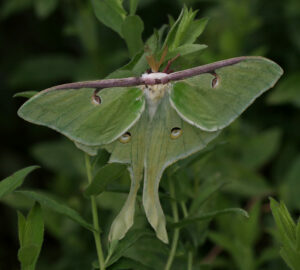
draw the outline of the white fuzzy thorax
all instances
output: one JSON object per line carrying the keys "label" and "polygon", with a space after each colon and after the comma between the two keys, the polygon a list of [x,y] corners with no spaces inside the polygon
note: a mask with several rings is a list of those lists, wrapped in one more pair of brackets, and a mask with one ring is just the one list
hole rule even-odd
{"label": "white fuzzy thorax", "polygon": [[[145,85],[141,86],[141,87],[144,92],[145,97],[147,102],[149,114],[151,121],[153,117],[161,100],[164,96],[166,90],[169,88],[170,84],[166,83],[168,84],[163,84]],[[151,80],[160,79],[168,75],[166,73],[156,72],[158,73],[143,74],[142,77],[146,81],[147,79]]]}

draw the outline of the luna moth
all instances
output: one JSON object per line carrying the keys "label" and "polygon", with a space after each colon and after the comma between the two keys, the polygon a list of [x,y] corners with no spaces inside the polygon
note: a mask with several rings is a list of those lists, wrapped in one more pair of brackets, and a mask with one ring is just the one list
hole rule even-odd
{"label": "luna moth", "polygon": [[159,199],[158,190],[160,180],[165,169],[173,163],[190,155],[202,149],[219,134],[219,132],[233,121],[259,96],[274,85],[283,73],[282,69],[274,62],[262,57],[237,57],[201,66],[175,72],[168,72],[168,67],[162,72],[158,72],[162,61],[158,62],[153,58],[147,58],[152,71],[139,77],[133,77],[80,82],[58,85],[40,92],[28,100],[18,111],[19,116],[30,122],[49,127],[63,134],[76,143],[78,147],[91,154],[99,147],[105,148],[111,154],[109,162],[116,162],[128,164],[131,180],[131,185],[128,197],[123,207],[111,226],[109,237],[110,241],[122,239],[133,224],[136,198],[141,182],[144,178],[143,191],[143,204],[148,221],[154,229],[158,238],[167,244],[168,240],[165,217]]}

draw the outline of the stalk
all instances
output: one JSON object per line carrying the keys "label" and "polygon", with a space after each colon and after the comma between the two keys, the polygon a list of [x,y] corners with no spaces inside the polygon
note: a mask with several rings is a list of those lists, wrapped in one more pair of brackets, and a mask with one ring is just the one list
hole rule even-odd
{"label": "stalk", "polygon": [[[101,270],[105,270],[105,265],[102,247],[101,240],[99,222],[96,198],[95,196],[91,196],[91,204],[93,221],[93,225],[95,230],[93,233],[97,252],[98,261],[100,269]],[[92,171],[91,167],[90,158],[86,153],[85,156],[85,161],[87,176],[89,185],[92,181]]]}

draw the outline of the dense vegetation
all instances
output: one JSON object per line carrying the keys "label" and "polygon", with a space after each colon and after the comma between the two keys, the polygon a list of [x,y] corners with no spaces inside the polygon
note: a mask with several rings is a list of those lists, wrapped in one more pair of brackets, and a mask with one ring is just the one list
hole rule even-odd
{"label": "dense vegetation", "polygon": [[[273,214],[280,230],[276,229],[270,206],[269,196],[284,201],[295,220],[299,216],[300,204],[300,142],[299,138],[300,80],[300,34],[299,30],[300,5],[298,0],[276,1],[227,0],[219,1],[184,0],[171,1],[139,0],[136,12],[143,21],[134,31],[142,33],[144,43],[152,34],[154,29],[160,29],[162,25],[173,25],[184,4],[194,10],[199,9],[197,16],[204,26],[208,17],[208,24],[196,43],[207,44],[208,48],[197,54],[187,55],[186,60],[176,64],[174,68],[179,69],[242,55],[263,55],[279,63],[286,73],[277,85],[249,108],[241,117],[225,130],[219,138],[203,152],[183,162],[176,164],[167,172],[175,182],[175,190],[170,190],[167,179],[163,179],[160,191],[163,207],[167,215],[169,235],[172,236],[176,226],[172,224],[174,217],[172,198],[176,199],[180,220],[188,214],[195,219],[178,225],[179,240],[172,269],[205,269],[278,270],[289,269],[279,254],[280,246],[284,246],[282,255],[292,269],[299,269],[300,224],[296,229],[287,215],[284,206],[272,201]],[[38,163],[42,168],[29,175],[23,189],[41,190],[54,195],[83,216],[84,220],[70,212],[73,221],[57,213],[57,205],[42,209],[45,221],[45,235],[43,247],[37,263],[37,269],[90,269],[97,257],[92,234],[84,229],[73,220],[86,227],[85,220],[92,220],[89,202],[82,194],[87,182],[83,154],[69,141],[51,130],[29,124],[18,118],[16,112],[24,100],[11,97],[18,92],[44,89],[53,85],[65,82],[104,78],[128,62],[138,49],[143,46],[142,40],[131,40],[127,32],[104,21],[96,6],[89,1],[6,0],[1,5],[0,43],[2,47],[0,66],[2,144],[0,156],[0,175],[2,179],[27,166]],[[140,202],[138,202],[135,225],[115,254],[111,257],[109,269],[163,269],[170,254],[170,247],[157,240],[146,221]],[[18,254],[19,245],[17,223],[26,223],[25,217],[32,206],[30,196],[39,201],[34,194],[16,192],[8,194],[2,190],[0,197],[0,269],[19,269]],[[103,240],[106,253],[108,231],[112,221],[122,206],[129,188],[128,174],[124,174],[121,178],[110,183],[97,199]],[[250,219],[245,218],[239,211],[209,219],[205,214],[232,207],[239,207],[249,211]],[[36,204],[27,219],[40,223],[40,206]],[[104,150],[94,162],[95,168],[99,168],[107,161],[108,155]],[[124,1],[125,10],[134,15],[136,1]],[[20,180],[12,189],[17,187],[27,173],[35,168],[31,167],[18,173]],[[40,243],[43,230],[37,230],[36,245]],[[26,246],[26,236],[20,244]]]}

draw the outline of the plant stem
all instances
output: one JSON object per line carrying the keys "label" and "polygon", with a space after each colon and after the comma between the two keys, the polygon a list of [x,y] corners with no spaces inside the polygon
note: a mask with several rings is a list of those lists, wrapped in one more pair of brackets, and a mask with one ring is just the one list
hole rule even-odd
{"label": "plant stem", "polygon": [[[189,252],[188,250],[187,266],[187,270],[192,270],[193,264],[193,252],[190,250]],[[189,217],[188,216],[188,211],[186,205],[184,201],[181,201],[180,203],[184,217],[185,218]]]}
{"label": "plant stem", "polygon": [[193,252],[192,251],[188,251],[188,266],[187,270],[192,270],[193,260]]}
{"label": "plant stem", "polygon": [[[102,247],[101,240],[99,223],[98,218],[98,213],[97,208],[96,197],[95,196],[91,196],[91,204],[94,229],[97,230],[93,232],[94,237],[95,241],[98,259],[100,270],[105,270],[105,265]],[[85,153],[85,162],[87,175],[89,185],[92,181],[92,172],[91,167],[90,158],[87,153],[86,155]]]}
{"label": "plant stem", "polygon": [[[171,248],[168,258],[165,268],[165,270],[170,270],[174,259],[177,247],[179,236],[180,229],[179,228],[175,228],[174,231]],[[177,204],[175,200],[171,200],[171,205],[174,222],[178,222],[179,220],[178,212],[178,208]],[[173,182],[172,182],[169,177],[169,183],[170,193],[171,197],[175,198],[175,190]]]}

